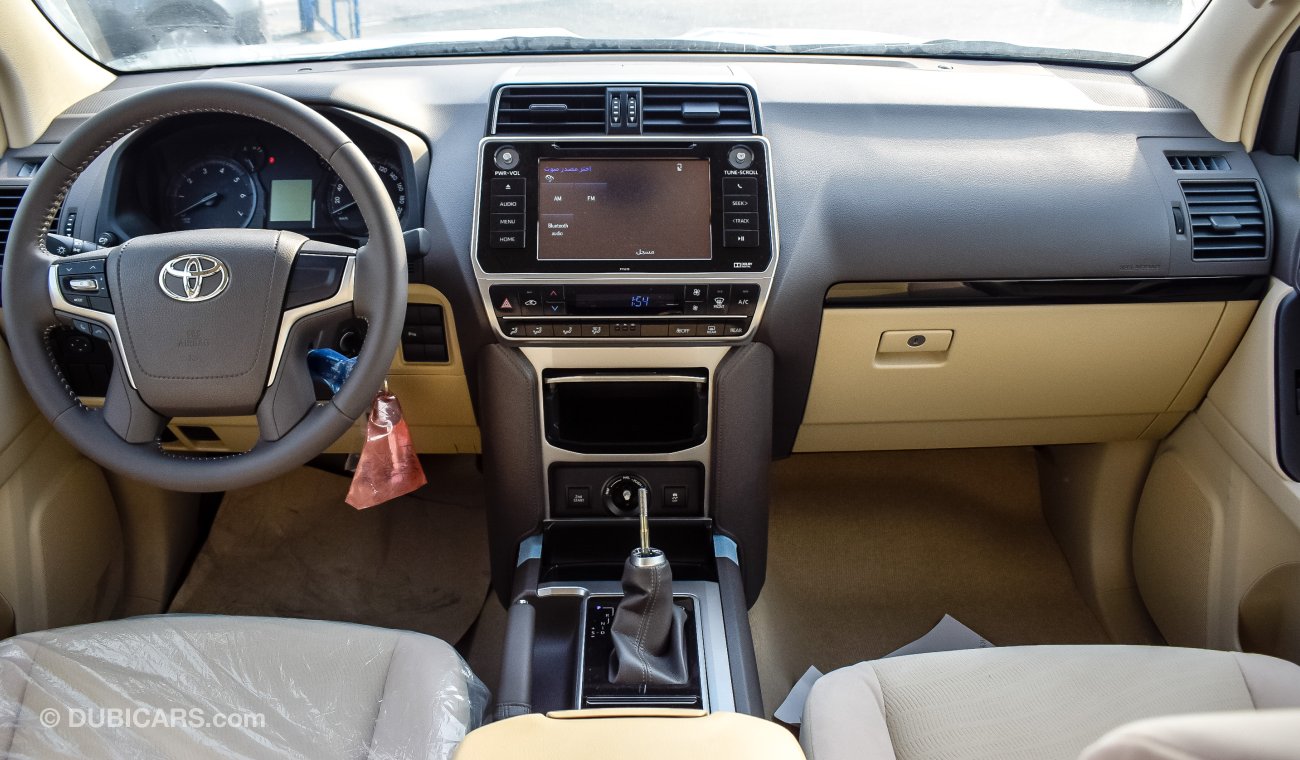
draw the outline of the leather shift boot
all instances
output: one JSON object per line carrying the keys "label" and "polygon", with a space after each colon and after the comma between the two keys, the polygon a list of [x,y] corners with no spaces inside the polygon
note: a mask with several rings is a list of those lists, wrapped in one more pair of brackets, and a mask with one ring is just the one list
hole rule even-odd
{"label": "leather shift boot", "polygon": [[686,684],[689,678],[684,631],[686,611],[673,602],[671,567],[663,553],[653,549],[646,555],[639,549],[634,551],[625,564],[622,580],[624,595],[616,610],[611,630],[613,647],[610,664],[610,682],[616,684],[637,684],[665,686]]}

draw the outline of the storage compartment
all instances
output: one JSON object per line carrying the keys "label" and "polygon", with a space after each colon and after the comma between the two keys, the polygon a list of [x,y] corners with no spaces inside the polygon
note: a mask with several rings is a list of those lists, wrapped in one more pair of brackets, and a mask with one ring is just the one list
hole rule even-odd
{"label": "storage compartment", "polygon": [[546,438],[551,445],[574,452],[597,454],[622,453],[665,453],[685,450],[703,443],[707,434],[708,408],[708,373],[702,369],[676,371],[546,371],[543,375],[543,397]]}
{"label": "storage compartment", "polygon": [[707,713],[696,709],[614,709],[552,712],[546,715],[532,714],[491,723],[468,734],[455,755],[460,760],[493,760],[526,756],[536,760],[604,760],[609,757],[642,753],[677,760],[714,760],[718,758],[747,758],[751,760],[801,760],[805,757],[792,733],[774,722],[732,712]]}
{"label": "storage compartment", "polygon": [[1162,438],[1200,401],[1238,343],[1256,307],[1255,301],[1215,301],[1211,302],[909,308],[828,308],[824,313],[815,369],[805,414],[795,447],[797,451],[873,450],[1055,444]]}

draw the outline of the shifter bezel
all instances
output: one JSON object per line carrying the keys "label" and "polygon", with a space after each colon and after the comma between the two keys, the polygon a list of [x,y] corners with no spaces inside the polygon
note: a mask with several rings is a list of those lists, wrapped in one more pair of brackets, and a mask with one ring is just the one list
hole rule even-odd
{"label": "shifter bezel", "polygon": [[695,645],[686,647],[688,682],[680,686],[655,686],[611,684],[608,679],[610,655],[613,649],[609,625],[601,622],[607,613],[610,623],[622,594],[593,594],[585,597],[581,610],[580,635],[577,668],[575,704],[581,709],[625,707],[645,708],[652,707],[710,710],[704,664],[706,655],[701,629],[697,623],[699,600],[691,593],[673,593],[674,603],[683,608],[687,613],[684,636]]}

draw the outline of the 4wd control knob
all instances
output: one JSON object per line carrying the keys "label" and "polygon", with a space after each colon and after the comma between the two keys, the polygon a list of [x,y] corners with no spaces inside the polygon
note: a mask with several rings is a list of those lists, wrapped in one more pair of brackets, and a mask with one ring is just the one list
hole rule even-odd
{"label": "4wd control knob", "polygon": [[649,484],[641,477],[634,474],[620,474],[607,481],[603,489],[605,507],[613,514],[620,517],[628,517],[636,515],[639,509],[638,498],[638,492],[643,488],[649,490]]}

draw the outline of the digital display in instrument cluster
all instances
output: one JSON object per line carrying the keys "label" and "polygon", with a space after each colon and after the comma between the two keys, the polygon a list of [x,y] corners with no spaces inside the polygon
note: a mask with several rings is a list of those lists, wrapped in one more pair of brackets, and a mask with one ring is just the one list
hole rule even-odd
{"label": "digital display in instrument cluster", "polygon": [[537,253],[538,260],[708,260],[712,257],[710,221],[711,215],[710,172],[708,159],[543,159],[539,161]]}

